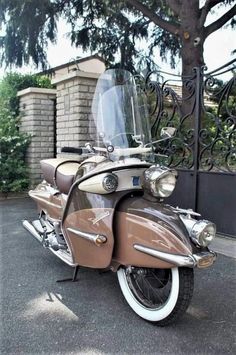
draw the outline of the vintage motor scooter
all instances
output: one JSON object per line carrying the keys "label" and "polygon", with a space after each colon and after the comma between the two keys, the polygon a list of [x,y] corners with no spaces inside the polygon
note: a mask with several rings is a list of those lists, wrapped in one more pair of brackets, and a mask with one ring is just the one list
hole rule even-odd
{"label": "vintage motor scooter", "polygon": [[[75,267],[74,281],[79,266],[116,271],[119,283],[124,296],[129,305],[141,318],[164,326],[175,320],[185,312],[192,298],[194,278],[193,271],[194,267],[203,268],[211,266],[216,258],[216,254],[207,248],[216,235],[215,225],[208,221],[199,219],[199,215],[191,210],[185,210],[165,204],[165,199],[171,195],[175,187],[178,172],[156,164],[159,155],[155,153],[155,143],[151,139],[147,107],[144,95],[136,84],[133,76],[125,70],[116,69],[107,71],[99,77],[94,97],[89,125],[90,140],[84,148],[71,148],[66,151],[82,154],[82,160],[61,158],[42,160],[41,165],[44,177],[44,181],[28,194],[38,204],[39,218],[32,222],[24,220],[23,225],[40,243],[69,265]],[[174,132],[173,128],[163,128],[160,139],[169,139]]]}

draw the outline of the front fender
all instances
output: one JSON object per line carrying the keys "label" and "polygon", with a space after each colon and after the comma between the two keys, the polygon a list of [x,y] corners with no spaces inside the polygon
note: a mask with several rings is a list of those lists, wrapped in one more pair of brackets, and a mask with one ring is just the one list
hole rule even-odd
{"label": "front fender", "polygon": [[163,253],[176,256],[189,257],[192,253],[192,246],[189,238],[188,233],[178,215],[174,212],[170,206],[154,201],[150,201],[142,197],[131,197],[121,201],[116,211],[114,218],[114,223],[115,245],[113,259],[118,265],[131,265],[139,267],[160,268],[168,268],[176,266],[176,263],[171,263],[170,260],[166,261],[155,256],[148,255],[141,251],[142,247],[151,249]]}

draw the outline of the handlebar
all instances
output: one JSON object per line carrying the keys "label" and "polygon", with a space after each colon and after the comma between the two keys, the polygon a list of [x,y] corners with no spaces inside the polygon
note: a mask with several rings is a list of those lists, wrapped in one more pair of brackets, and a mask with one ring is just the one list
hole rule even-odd
{"label": "handlebar", "polygon": [[72,153],[82,155],[84,153],[84,149],[79,147],[78,148],[72,147],[62,147],[61,152],[64,153],[62,152],[67,153]]}
{"label": "handlebar", "polygon": [[88,155],[89,154],[94,154],[96,150],[97,151],[107,151],[106,148],[100,148],[92,147],[92,145],[86,142],[85,147],[62,147],[61,149],[61,153],[71,153],[80,155],[84,154]]}

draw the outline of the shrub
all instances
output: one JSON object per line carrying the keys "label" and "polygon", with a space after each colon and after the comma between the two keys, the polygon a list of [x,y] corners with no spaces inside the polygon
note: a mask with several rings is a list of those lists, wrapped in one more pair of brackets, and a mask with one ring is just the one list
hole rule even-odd
{"label": "shrub", "polygon": [[26,150],[30,142],[30,136],[19,132],[18,129],[19,120],[13,117],[13,116],[9,110],[5,108],[0,110],[0,170],[1,174],[0,185],[0,191],[5,193],[11,191],[15,192],[20,191],[27,189],[29,182],[28,176],[28,172],[27,168],[25,164],[25,156]]}
{"label": "shrub", "polygon": [[29,184],[28,170],[25,161],[26,151],[30,143],[31,137],[27,134],[19,132],[20,119],[19,116],[19,100],[17,96],[17,92],[30,86],[37,87],[46,87],[51,88],[52,86],[49,79],[45,77],[41,77],[34,75],[24,75],[13,73],[9,73],[0,83],[0,192],[6,193],[11,191],[14,192],[22,191],[27,189]]}

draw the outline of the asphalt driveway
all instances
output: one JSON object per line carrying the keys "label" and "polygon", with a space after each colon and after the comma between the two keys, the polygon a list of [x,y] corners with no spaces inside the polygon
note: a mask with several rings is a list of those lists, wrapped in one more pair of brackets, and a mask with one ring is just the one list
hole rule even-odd
{"label": "asphalt driveway", "polygon": [[116,275],[110,272],[101,274],[97,271],[83,268],[79,272],[79,281],[75,283],[56,283],[57,279],[65,278],[71,275],[72,269],[63,263],[47,250],[41,247],[21,226],[21,219],[26,218],[33,219],[36,214],[35,206],[28,198],[0,201],[1,215],[1,268],[0,272],[1,280],[1,354],[164,354],[218,354],[236,354],[235,324],[236,298],[236,260],[219,254],[217,261],[213,267],[205,270],[196,270],[195,289],[191,305],[186,314],[179,323],[163,328],[157,327],[144,321],[133,313],[123,298],[116,279]]}

